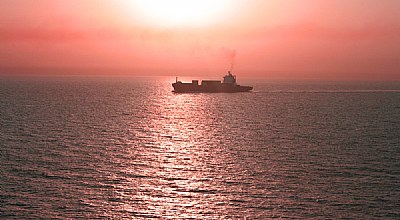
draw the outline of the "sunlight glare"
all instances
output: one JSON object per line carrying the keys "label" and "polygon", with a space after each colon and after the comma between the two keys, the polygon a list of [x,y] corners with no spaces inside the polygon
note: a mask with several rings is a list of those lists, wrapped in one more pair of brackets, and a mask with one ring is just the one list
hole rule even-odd
{"label": "sunlight glare", "polygon": [[223,17],[229,4],[229,0],[137,0],[131,1],[130,5],[136,8],[139,14],[139,17],[151,25],[164,26],[202,26],[211,24],[216,22]]}

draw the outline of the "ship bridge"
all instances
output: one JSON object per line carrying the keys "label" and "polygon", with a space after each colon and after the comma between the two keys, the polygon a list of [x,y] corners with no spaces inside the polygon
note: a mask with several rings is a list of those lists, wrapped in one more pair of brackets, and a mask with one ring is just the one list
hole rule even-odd
{"label": "ship bridge", "polygon": [[228,84],[232,84],[236,85],[236,76],[231,74],[230,70],[229,72],[228,70],[228,75],[226,75],[222,78],[224,79],[223,82],[224,83]]}

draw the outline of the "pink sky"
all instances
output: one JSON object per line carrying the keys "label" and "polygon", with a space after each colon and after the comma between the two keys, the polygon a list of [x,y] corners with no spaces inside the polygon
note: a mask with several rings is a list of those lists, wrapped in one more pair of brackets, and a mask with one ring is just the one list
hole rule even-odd
{"label": "pink sky", "polygon": [[126,4],[127,0],[1,0],[0,5],[0,74],[42,73],[51,74],[83,74],[172,75],[190,75],[221,76],[234,63],[233,70],[237,75],[270,79],[386,80],[400,80],[400,1],[396,0],[269,0],[231,0],[229,7],[216,18],[214,23],[201,26],[186,26],[151,25],[143,21],[138,9],[132,4]]}

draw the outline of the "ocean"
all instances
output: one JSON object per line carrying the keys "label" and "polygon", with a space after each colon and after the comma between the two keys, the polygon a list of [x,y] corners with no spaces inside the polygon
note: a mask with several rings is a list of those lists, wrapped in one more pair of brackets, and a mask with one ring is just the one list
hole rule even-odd
{"label": "ocean", "polygon": [[176,94],[171,92],[174,78],[126,78],[56,77],[10,78],[2,77],[0,81],[0,218],[11,219],[202,219],[261,219],[278,218],[301,219],[400,219],[400,82],[337,82],[242,80],[241,84],[254,86],[254,92],[229,94]]}

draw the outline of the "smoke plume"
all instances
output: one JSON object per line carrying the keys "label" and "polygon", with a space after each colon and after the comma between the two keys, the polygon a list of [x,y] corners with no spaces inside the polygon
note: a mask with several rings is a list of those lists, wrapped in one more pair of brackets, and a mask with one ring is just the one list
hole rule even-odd
{"label": "smoke plume", "polygon": [[225,57],[229,63],[230,66],[229,71],[232,71],[236,63],[236,51],[237,50],[233,49],[222,48],[223,52],[223,53]]}

